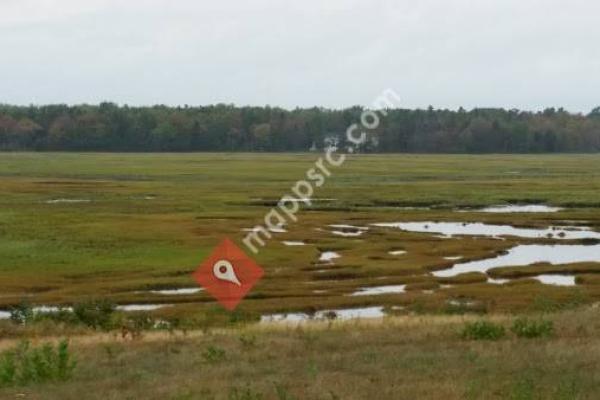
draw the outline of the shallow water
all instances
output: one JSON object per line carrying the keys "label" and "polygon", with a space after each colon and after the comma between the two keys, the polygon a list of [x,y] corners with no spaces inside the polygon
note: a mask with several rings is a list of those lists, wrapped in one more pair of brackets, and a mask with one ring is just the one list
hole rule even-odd
{"label": "shallow water", "polygon": [[332,251],[328,251],[321,253],[319,260],[321,262],[332,262],[332,260],[342,257],[337,253]]}
{"label": "shallow water", "polygon": [[117,310],[122,311],[130,312],[135,311],[152,311],[166,307],[169,307],[173,305],[171,304],[130,304],[126,305],[123,305],[117,306]]}
{"label": "shallow water", "polygon": [[330,233],[338,236],[347,237],[359,237],[365,233],[370,229],[367,227],[355,226],[351,225],[339,224],[329,225],[329,227],[336,229]]}
{"label": "shallow water", "polygon": [[293,203],[294,202],[300,202],[307,203],[307,204],[311,202],[330,202],[335,201],[338,199],[330,198],[288,198],[285,200]]}
{"label": "shallow water", "polygon": [[508,279],[498,279],[488,278],[487,282],[491,284],[501,285],[507,283],[511,281]]}
{"label": "shallow water", "polygon": [[[117,306],[117,310],[122,311],[128,312],[141,311],[151,311],[166,307],[172,306],[172,304],[131,304],[125,305]],[[40,306],[33,307],[33,313],[53,313],[61,311],[66,311],[71,312],[73,311],[72,307],[64,307],[44,305]],[[0,319],[9,319],[11,315],[9,311],[0,311]]]}
{"label": "shallow water", "polygon": [[62,199],[57,199],[47,200],[46,203],[49,204],[62,204],[60,203],[67,204],[84,203],[88,203],[92,201],[88,199],[68,199],[60,198]]}
{"label": "shallow water", "polygon": [[351,294],[350,296],[357,296],[378,295],[398,293],[404,293],[406,285],[387,285],[389,286],[368,287],[359,289],[359,290]]}
{"label": "shallow water", "polygon": [[333,228],[340,229],[359,230],[365,230],[363,231],[369,230],[369,227],[357,226],[345,224],[334,224],[328,226]]}
{"label": "shallow water", "polygon": [[482,260],[456,264],[451,268],[439,271],[434,271],[433,275],[439,277],[451,277],[459,274],[471,272],[481,272],[485,273],[489,270],[497,267],[526,266],[538,263],[547,263],[557,265],[584,262],[600,262],[600,245],[589,246],[581,245],[520,245],[508,250],[507,254],[496,257]]}
{"label": "shallow water", "polygon": [[362,236],[365,232],[366,231],[339,231],[335,230],[331,232],[331,233],[337,236],[346,237],[358,237]]}
{"label": "shallow water", "polygon": [[553,207],[545,205],[501,205],[497,206],[492,206],[481,209],[476,211],[487,213],[553,213],[558,212],[563,210],[563,208],[557,207]]}
{"label": "shallow water", "polygon": [[180,295],[195,294],[204,290],[203,288],[181,288],[180,289],[176,289],[154,290],[150,290],[149,292],[151,293],[165,295]]}
{"label": "shallow water", "polygon": [[312,316],[312,317],[305,313],[295,313],[263,315],[261,318],[261,323],[280,322],[303,322],[311,320],[327,320],[330,313],[335,313],[337,319],[343,320],[365,318],[380,318],[384,317],[383,307],[378,306],[376,307],[356,308],[350,309],[325,310],[319,311]]}
{"label": "shallow water", "polygon": [[69,312],[73,311],[72,307],[67,307],[51,306],[47,306],[43,306],[33,307],[33,312],[36,313],[53,313],[61,311],[69,311]]}
{"label": "shallow water", "polygon": [[410,232],[441,234],[449,237],[462,235],[494,237],[509,236],[528,238],[546,238],[551,237],[555,239],[600,239],[600,232],[591,231],[587,228],[567,227],[552,227],[544,229],[519,228],[508,225],[495,225],[480,223],[440,222],[410,222],[406,223],[381,223],[373,224],[374,226],[383,227],[395,228]]}
{"label": "shallow water", "polygon": [[544,284],[560,286],[576,286],[575,280],[575,276],[571,275],[557,275],[545,274],[543,275],[536,276],[532,278],[539,281]]}

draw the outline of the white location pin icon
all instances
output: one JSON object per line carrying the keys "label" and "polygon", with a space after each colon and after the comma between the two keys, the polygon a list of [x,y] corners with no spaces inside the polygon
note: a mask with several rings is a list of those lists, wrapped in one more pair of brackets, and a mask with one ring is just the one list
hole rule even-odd
{"label": "white location pin icon", "polygon": [[226,260],[219,260],[214,264],[213,269],[214,276],[218,279],[221,280],[236,284],[236,285],[241,286],[241,283],[237,277],[234,269],[232,263]]}

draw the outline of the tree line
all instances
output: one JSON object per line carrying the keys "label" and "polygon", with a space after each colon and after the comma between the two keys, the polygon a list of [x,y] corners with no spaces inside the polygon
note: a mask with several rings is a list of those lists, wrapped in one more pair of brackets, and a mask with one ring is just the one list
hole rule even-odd
{"label": "tree line", "polygon": [[[239,107],[223,104],[199,107],[171,107],[165,106],[137,107],[121,106],[111,103],[102,103],[98,105],[61,105],[27,106],[0,105],[0,151],[121,151],[125,152],[184,151],[304,152],[311,150],[317,151],[332,145],[344,147],[347,127],[359,121],[363,108],[355,107],[339,110],[312,108],[288,110],[275,107]],[[570,113],[562,109],[550,108],[540,112],[498,109],[444,110],[431,108],[414,110],[402,109],[388,109],[378,128],[369,133],[369,139],[362,148],[362,152],[443,153],[525,153],[600,152],[600,106],[586,115]]]}

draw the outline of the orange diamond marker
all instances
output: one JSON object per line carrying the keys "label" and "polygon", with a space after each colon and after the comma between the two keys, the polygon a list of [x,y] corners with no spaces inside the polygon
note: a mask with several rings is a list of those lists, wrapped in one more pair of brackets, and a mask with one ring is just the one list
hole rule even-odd
{"label": "orange diamond marker", "polygon": [[263,269],[250,258],[238,247],[230,240],[230,239],[225,238],[217,247],[209,257],[202,263],[193,275],[196,281],[210,293],[221,304],[229,310],[235,309],[239,303],[262,277],[264,273]]}

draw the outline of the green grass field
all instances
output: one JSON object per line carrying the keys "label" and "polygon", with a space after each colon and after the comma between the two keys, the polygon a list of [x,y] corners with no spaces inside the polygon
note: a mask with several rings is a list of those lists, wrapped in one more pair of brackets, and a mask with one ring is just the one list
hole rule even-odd
{"label": "green grass field", "polygon": [[[104,333],[55,318],[24,325],[0,320],[0,350],[6,350],[25,337],[39,343],[69,336],[78,362],[72,381],[0,388],[0,398],[77,399],[85,392],[88,399],[362,399],[370,397],[384,399],[595,399],[600,391],[600,381],[594,366],[598,358],[598,302],[600,295],[600,263],[518,266],[498,270],[499,276],[521,277],[503,285],[487,284],[485,275],[476,273],[443,279],[432,276],[431,271],[451,267],[450,257],[462,256],[464,261],[489,258],[516,245],[536,243],[555,244],[558,238],[543,239],[462,237],[447,239],[432,235],[375,227],[358,237],[333,236],[331,224],[367,225],[378,222],[421,221],[483,222],[537,228],[563,224],[585,226],[600,232],[600,155],[498,156],[352,155],[313,195],[316,200],[254,257],[267,273],[233,314],[226,312],[205,293],[165,296],[148,290],[195,287],[191,274],[224,236],[241,244],[246,229],[261,223],[264,215],[316,161],[319,154],[109,154],[17,153],[0,155],[0,309],[6,310],[24,301],[34,305],[69,305],[91,299],[106,299],[116,303],[175,304],[137,317],[179,322],[171,331],[150,329],[135,340],[123,339],[117,329]],[[314,311],[382,305],[388,315],[383,321],[314,322],[301,326],[255,324],[262,314]],[[473,341],[460,335],[466,323],[483,319],[502,324],[508,331],[514,319],[524,315],[551,321],[555,328],[551,336],[525,340],[510,333],[496,341]],[[510,203],[535,203],[566,207],[558,213],[524,214],[492,214],[477,212],[478,207]],[[544,285],[529,277],[546,271],[576,273],[575,287]],[[406,293],[355,297],[347,295],[364,286],[406,285]],[[317,262],[322,251],[335,251],[342,256],[326,267]],[[282,241],[304,241],[306,246],[285,246]],[[401,257],[388,254],[391,249],[407,251]],[[0,383],[6,370],[0,356]]]}

